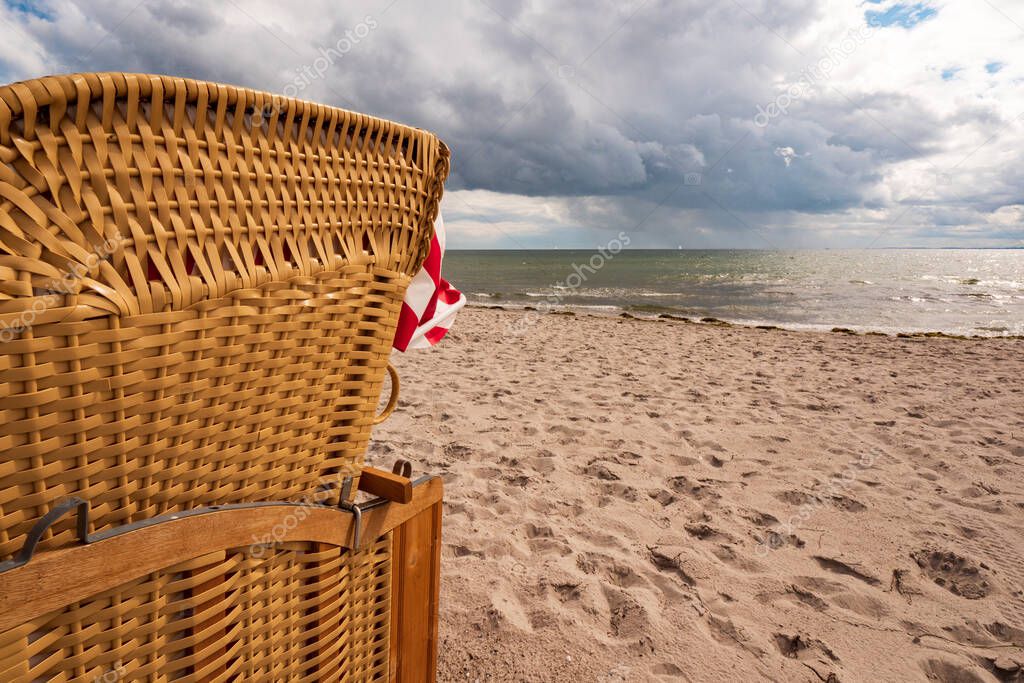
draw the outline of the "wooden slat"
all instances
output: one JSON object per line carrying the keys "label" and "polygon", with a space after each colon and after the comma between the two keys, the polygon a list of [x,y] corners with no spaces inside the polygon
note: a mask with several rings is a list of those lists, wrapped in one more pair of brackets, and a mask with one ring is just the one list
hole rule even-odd
{"label": "wooden slat", "polygon": [[[223,623],[225,615],[218,591],[223,591],[225,577],[223,573],[218,573],[192,590],[192,595],[200,595],[210,592],[214,594],[206,604],[199,605],[198,612],[209,616],[205,620],[197,624],[190,635],[194,636],[205,633],[205,638],[198,641],[192,649],[197,658],[196,671],[211,680],[223,676],[227,671],[226,666],[227,652],[223,644],[225,631]],[[193,575],[200,574],[207,568],[204,567],[188,572]]]}
{"label": "wooden slat", "polygon": [[395,529],[393,534],[392,597],[392,630],[390,664],[391,680],[406,683],[436,680],[438,615],[439,603],[442,505],[439,501]]}
{"label": "wooden slat", "polygon": [[412,498],[412,484],[410,479],[390,472],[370,467],[364,467],[361,472],[358,485],[359,490],[398,503],[409,503]]}
{"label": "wooden slat", "polygon": [[[352,539],[352,515],[337,510],[314,507],[285,507],[281,506],[218,511],[166,522],[93,543],[39,553],[29,564],[0,574],[0,633],[35,617],[123,584],[136,578],[189,559],[228,548],[247,546],[276,530],[282,532],[272,540],[279,543],[307,541],[350,547]],[[364,514],[362,537],[367,540],[377,538],[441,501],[444,486],[439,478],[432,478],[413,487],[413,500],[405,505],[389,504],[371,509]],[[293,511],[300,509],[304,514],[294,516],[295,524],[286,523]]]}

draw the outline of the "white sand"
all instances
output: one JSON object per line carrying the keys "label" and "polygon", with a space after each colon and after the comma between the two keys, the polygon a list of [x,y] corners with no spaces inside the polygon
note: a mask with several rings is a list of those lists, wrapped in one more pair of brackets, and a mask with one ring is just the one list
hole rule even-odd
{"label": "white sand", "polygon": [[523,312],[464,311],[446,342],[435,349],[396,357],[404,388],[399,411],[376,431],[369,461],[384,466],[401,456],[446,479],[440,680],[697,680],[1019,680],[1011,669],[1024,662],[1024,346],[1021,340],[897,339],[557,315],[538,317],[524,336],[509,337],[510,325],[521,325]]}

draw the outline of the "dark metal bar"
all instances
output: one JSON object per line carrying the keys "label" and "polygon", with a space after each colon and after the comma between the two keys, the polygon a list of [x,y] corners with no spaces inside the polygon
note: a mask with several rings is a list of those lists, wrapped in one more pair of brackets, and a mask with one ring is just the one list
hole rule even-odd
{"label": "dark metal bar", "polygon": [[81,498],[71,498],[57,504],[41,518],[36,523],[30,530],[20,551],[13,559],[0,563],[0,573],[23,566],[31,560],[39,543],[47,530],[55,523],[69,512],[78,508],[78,533],[80,541],[87,542],[88,516],[89,503]]}
{"label": "dark metal bar", "polygon": [[[301,501],[271,501],[227,504],[184,510],[134,522],[95,533],[89,533],[90,507],[88,501],[78,498],[72,498],[59,502],[36,523],[29,532],[21,549],[14,558],[0,563],[0,574],[25,565],[32,559],[40,542],[48,529],[72,510],[77,510],[77,532],[80,543],[89,544],[105,540],[141,529],[177,520],[225,511],[261,508],[286,508],[307,507],[350,512],[354,517],[353,548],[358,548],[361,541],[363,512],[391,503],[387,499],[378,497],[362,504],[343,501],[337,506]],[[412,482],[413,488],[433,478],[425,474]]]}

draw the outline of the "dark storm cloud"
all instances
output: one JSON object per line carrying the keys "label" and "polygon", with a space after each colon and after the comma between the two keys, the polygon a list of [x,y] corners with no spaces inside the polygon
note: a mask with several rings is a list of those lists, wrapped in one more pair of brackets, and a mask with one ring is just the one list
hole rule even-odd
{"label": "dark storm cloud", "polygon": [[[166,2],[53,0],[30,12],[8,8],[8,19],[35,42],[36,62],[0,53],[0,61],[11,78],[36,77],[39,70],[125,70],[180,74],[291,94],[372,113],[436,131],[454,150],[452,190],[487,190],[529,198],[562,200],[582,226],[631,220],[673,236],[668,221],[706,211],[709,228],[728,229],[744,216],[777,212],[824,214],[877,207],[890,200],[877,189],[892,164],[916,162],[941,151],[949,128],[991,124],[1001,116],[990,105],[971,101],[942,114],[928,102],[891,88],[821,81],[799,93],[780,115],[760,126],[755,115],[774,101],[830,48],[834,54],[847,30],[864,30],[863,14],[858,12],[817,42],[806,38],[831,17],[823,0],[745,0],[741,2],[649,1],[540,4],[523,0],[450,0],[427,5],[408,2],[304,3],[302,7],[270,2]],[[1011,200],[1012,191],[998,177],[992,185],[1000,191],[987,205]],[[665,220],[639,221],[655,207]],[[869,38],[854,49],[873,50]]]}

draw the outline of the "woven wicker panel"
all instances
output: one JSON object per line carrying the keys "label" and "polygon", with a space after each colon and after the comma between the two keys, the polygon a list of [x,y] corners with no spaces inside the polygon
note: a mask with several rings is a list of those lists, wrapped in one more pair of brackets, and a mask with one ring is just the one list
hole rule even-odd
{"label": "woven wicker panel", "polygon": [[[118,74],[89,74],[41,79],[0,88],[0,412],[0,560],[18,550],[29,527],[58,500],[74,494],[91,501],[95,530],[185,508],[229,502],[299,499],[342,476],[358,475],[405,290],[426,254],[448,166],[448,149],[429,133],[351,112],[221,85],[165,77]],[[72,540],[70,520],[56,525],[41,547],[53,547]]]}
{"label": "woven wicker panel", "polygon": [[391,534],[357,553],[322,544],[295,544],[253,553],[251,548],[232,549],[183,562],[0,633],[0,680],[7,682],[64,681],[320,681],[386,681],[388,669]]}

